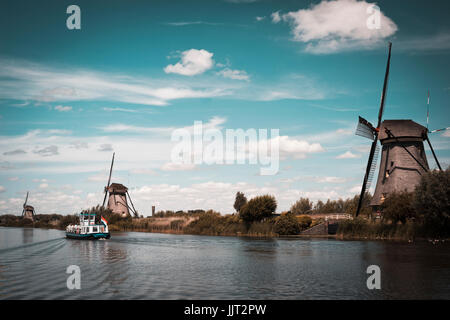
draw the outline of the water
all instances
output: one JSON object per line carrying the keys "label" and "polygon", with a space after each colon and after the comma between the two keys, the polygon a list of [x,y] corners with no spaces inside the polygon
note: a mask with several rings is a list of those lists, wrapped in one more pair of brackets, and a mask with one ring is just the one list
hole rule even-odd
{"label": "water", "polygon": [[[370,241],[340,241],[329,239],[262,239],[159,234],[130,232],[113,234],[109,241],[83,241],[65,239],[63,231],[22,228],[0,228],[0,299],[450,299],[450,244],[418,243],[414,244]],[[78,265],[81,269],[81,290],[68,290],[66,284],[67,276],[66,269],[68,265]],[[367,266],[375,264],[381,267],[381,290],[367,290]]]}

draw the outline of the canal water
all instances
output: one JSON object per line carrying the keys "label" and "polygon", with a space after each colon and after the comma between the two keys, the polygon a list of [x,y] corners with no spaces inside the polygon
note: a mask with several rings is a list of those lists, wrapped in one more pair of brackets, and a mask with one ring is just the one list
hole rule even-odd
{"label": "canal water", "polygon": [[[450,299],[450,244],[414,243],[402,243],[375,241],[340,241],[332,239],[260,239],[237,237],[217,237],[128,232],[112,234],[112,238],[104,241],[83,241],[65,239],[63,231],[26,228],[0,228],[0,299]],[[67,267],[71,265],[79,266],[81,273],[81,290],[69,290],[66,285],[68,276]],[[369,276],[366,269],[372,265],[379,266],[381,274],[381,290],[369,290],[366,283]]]}

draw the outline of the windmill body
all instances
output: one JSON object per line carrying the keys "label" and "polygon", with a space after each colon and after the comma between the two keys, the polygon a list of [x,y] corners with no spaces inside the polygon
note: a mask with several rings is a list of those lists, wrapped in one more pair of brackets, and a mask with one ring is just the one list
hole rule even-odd
{"label": "windmill body", "polygon": [[381,123],[378,136],[382,147],[381,159],[376,187],[370,204],[375,212],[388,195],[394,192],[406,191],[411,192],[420,181],[421,177],[429,168],[426,156],[423,142],[426,136],[427,129],[421,125],[411,120],[386,120]]}
{"label": "windmill body", "polygon": [[33,221],[34,221],[34,207],[29,205],[24,206],[23,217],[25,219],[29,219]]}
{"label": "windmill body", "polygon": [[129,208],[127,201],[127,194],[128,188],[122,184],[116,183],[111,183],[108,188],[107,191],[109,195],[107,206],[112,212],[118,214],[122,217],[126,217],[130,215]]}
{"label": "windmill body", "polygon": [[[104,190],[104,197],[102,207],[105,207],[106,199],[108,198],[107,208],[111,210],[113,213],[118,214],[122,217],[127,217],[130,215],[130,211],[132,212],[134,217],[138,217],[138,213],[135,209],[127,188],[127,187],[121,184],[117,183],[111,183],[111,178],[114,161],[115,152],[113,155],[107,184]],[[131,208],[128,203],[127,197],[131,205]]]}

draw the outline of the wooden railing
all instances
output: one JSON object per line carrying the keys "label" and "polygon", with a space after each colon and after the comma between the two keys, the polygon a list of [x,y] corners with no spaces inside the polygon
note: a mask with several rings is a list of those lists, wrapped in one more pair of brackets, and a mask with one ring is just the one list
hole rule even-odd
{"label": "wooden railing", "polygon": [[325,221],[332,220],[352,220],[353,218],[353,216],[349,214],[332,214],[330,215],[326,215],[325,217]]}

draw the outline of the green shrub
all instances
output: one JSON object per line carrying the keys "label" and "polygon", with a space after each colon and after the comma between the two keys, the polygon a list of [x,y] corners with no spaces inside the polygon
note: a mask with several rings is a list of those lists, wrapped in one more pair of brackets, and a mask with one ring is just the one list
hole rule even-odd
{"label": "green shrub", "polygon": [[405,191],[399,192],[394,192],[388,195],[381,206],[382,212],[382,216],[384,220],[389,220],[394,223],[400,222],[405,224],[408,219],[416,218],[416,213],[413,205],[414,199],[414,194],[409,192]]}
{"label": "green shrub", "polygon": [[259,196],[254,198],[249,201],[242,207],[240,212],[240,216],[244,221],[248,223],[256,221],[260,221],[265,218],[270,217],[274,214],[277,206],[277,203],[275,197],[268,195]]}
{"label": "green shrub", "polygon": [[311,226],[312,222],[312,218],[311,217],[306,215],[302,215],[302,216],[297,217],[299,223],[302,230],[306,229]]}
{"label": "green shrub", "polygon": [[424,221],[424,226],[429,234],[433,234],[437,236],[450,236],[450,168],[444,171],[431,171],[422,175],[420,183],[416,186],[414,194],[414,207],[420,218]]}
{"label": "green shrub", "polygon": [[290,213],[284,213],[279,217],[278,217],[274,225],[274,232],[275,232],[280,235],[295,235],[299,234],[302,229],[301,225],[298,219],[294,214]]}

